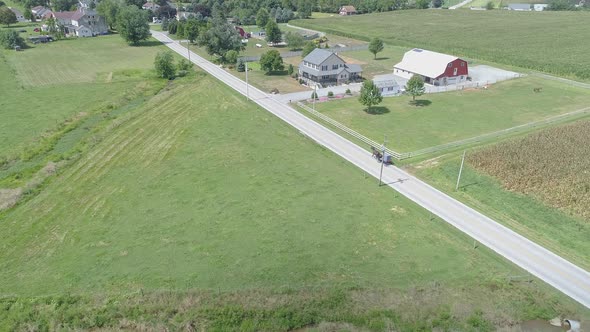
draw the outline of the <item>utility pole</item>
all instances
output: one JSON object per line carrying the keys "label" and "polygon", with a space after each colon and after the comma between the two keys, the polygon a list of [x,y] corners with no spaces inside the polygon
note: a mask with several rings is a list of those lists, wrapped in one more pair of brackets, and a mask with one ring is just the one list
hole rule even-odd
{"label": "utility pole", "polygon": [[313,102],[313,109],[315,112],[315,103],[317,96],[317,84],[318,83],[314,84],[314,92],[312,96]]}
{"label": "utility pole", "polygon": [[247,66],[248,62],[246,60],[245,63],[246,79],[246,92],[247,100],[249,100],[249,92],[248,75],[248,64]]}
{"label": "utility pole", "polygon": [[387,138],[385,134],[384,136],[384,140],[382,146],[382,156],[379,180],[379,186],[383,185],[382,184],[382,176],[384,164],[385,156],[385,145],[387,141]]}
{"label": "utility pole", "polygon": [[464,150],[462,157],[462,159],[461,164],[457,181],[455,190],[458,190],[459,185],[461,176],[464,163],[465,155],[466,154],[466,150]]}
{"label": "utility pole", "polygon": [[188,58],[189,62],[191,62],[190,53],[189,44],[190,42],[187,38],[187,48]]}

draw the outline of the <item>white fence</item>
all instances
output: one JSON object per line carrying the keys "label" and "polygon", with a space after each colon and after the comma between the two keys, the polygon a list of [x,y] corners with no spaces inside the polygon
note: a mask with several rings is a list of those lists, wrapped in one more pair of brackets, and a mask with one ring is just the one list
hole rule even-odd
{"label": "white fence", "polygon": [[[374,141],[364,136],[349,128],[334,120],[329,117],[318,112],[300,102],[297,102],[297,105],[306,111],[318,118],[343,131],[357,139],[367,144],[380,150],[382,144]],[[385,152],[389,154],[394,158],[398,159],[403,159],[401,154],[397,152],[387,148],[385,148]]]}
{"label": "white fence", "polygon": [[[582,117],[590,113],[590,107],[563,114],[528,123],[482,135],[448,143],[415,151],[402,153],[386,148],[385,151],[396,159],[401,160],[432,153],[449,150],[463,146],[486,141],[495,138],[539,127],[544,127],[548,125],[561,122],[576,117]],[[297,105],[309,113],[318,118],[343,131],[357,139],[367,144],[376,148],[381,149],[381,143],[376,142],[347,127],[340,123],[321,113],[314,110],[300,102],[297,102]]]}

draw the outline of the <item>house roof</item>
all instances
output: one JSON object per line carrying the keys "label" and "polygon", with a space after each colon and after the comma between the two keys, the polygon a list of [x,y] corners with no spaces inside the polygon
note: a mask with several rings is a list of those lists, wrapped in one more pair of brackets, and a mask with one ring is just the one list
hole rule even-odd
{"label": "house roof", "polygon": [[345,69],[350,73],[358,73],[362,72],[362,68],[360,65],[356,64],[345,64]]}
{"label": "house roof", "polygon": [[69,20],[74,20],[76,21],[80,19],[85,15],[83,11],[66,11],[64,12],[55,12],[53,13],[54,17],[58,19]]}
{"label": "house roof", "polygon": [[325,61],[327,59],[334,53],[323,49],[316,48],[304,58],[305,59],[303,60],[316,65],[319,65]]}
{"label": "house roof", "polygon": [[77,27],[76,26],[75,30],[78,31],[82,29],[89,29],[89,28],[83,25],[81,25]]}
{"label": "house roof", "polygon": [[24,15],[17,9],[10,7],[8,7],[17,17],[22,16]]}
{"label": "house roof", "polygon": [[394,66],[394,68],[398,68],[403,70],[421,75],[427,77],[434,78],[438,77],[444,73],[448,64],[449,63],[459,58],[458,57],[431,51],[419,49],[415,48],[405,53],[402,61]]}
{"label": "house roof", "polygon": [[354,6],[348,5],[346,6],[342,6],[340,11],[344,11],[343,10],[347,12],[356,12],[356,10]]}
{"label": "house roof", "polygon": [[373,81],[378,88],[399,86],[399,85],[395,79],[395,76],[392,74],[388,74],[384,75],[376,75],[373,79]]}
{"label": "house roof", "polygon": [[530,4],[522,3],[511,3],[513,4],[509,4],[508,7],[513,10],[530,10],[531,5]]}
{"label": "house roof", "polygon": [[142,5],[142,8],[156,8],[160,7],[160,6],[152,2],[147,2]]}

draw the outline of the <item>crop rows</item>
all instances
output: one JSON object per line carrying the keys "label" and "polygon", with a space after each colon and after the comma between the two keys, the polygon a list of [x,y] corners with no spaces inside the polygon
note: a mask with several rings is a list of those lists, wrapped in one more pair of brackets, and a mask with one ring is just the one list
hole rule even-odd
{"label": "crop rows", "polygon": [[496,145],[473,154],[469,159],[469,163],[478,169],[500,180],[503,186],[509,190],[532,195],[553,206],[559,208],[577,216],[590,220],[590,152],[590,145],[587,140],[590,135],[590,120],[545,130],[525,137]]}

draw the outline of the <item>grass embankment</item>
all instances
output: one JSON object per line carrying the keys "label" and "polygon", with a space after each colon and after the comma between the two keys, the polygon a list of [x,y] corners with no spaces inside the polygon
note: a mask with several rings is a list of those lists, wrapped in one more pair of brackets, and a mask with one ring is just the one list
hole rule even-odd
{"label": "grass embankment", "polygon": [[588,203],[590,180],[588,172],[588,146],[587,142],[589,121],[581,122],[548,129],[521,138],[517,138],[467,154],[466,167],[463,171],[459,192],[454,192],[461,156],[452,155],[424,162],[412,168],[416,174],[443,190],[510,227],[521,234],[584,267],[590,270],[590,245],[588,241],[590,234]]}
{"label": "grass embankment", "polygon": [[[69,154],[76,153],[78,141],[83,136],[90,136],[97,125],[129,109],[129,105],[138,103],[142,98],[152,95],[162,88],[165,83],[154,79],[154,75],[150,72],[155,54],[164,47],[147,41],[143,47],[128,47],[119,36],[102,36],[95,38],[66,40],[45,44],[36,45],[21,52],[3,51],[0,55],[0,87],[4,95],[0,100],[0,166],[0,188],[21,186],[34,173],[48,162],[61,160]],[[67,140],[59,142],[67,134]]]}
{"label": "grass embankment", "polygon": [[[590,81],[590,63],[579,63],[590,51],[590,44],[583,41],[590,40],[590,29],[585,28],[590,17],[590,12],[533,12],[446,10],[405,10],[384,13],[305,20],[294,20],[291,24],[335,34],[366,40],[375,37],[380,37],[388,44],[413,48],[416,47],[514,66]],[[524,36],[523,31],[535,32]],[[546,40],[553,40],[549,45]]]}
{"label": "grass embankment", "polygon": [[[224,330],[230,328],[284,330],[325,321],[346,322],[379,330],[388,324],[412,331],[415,323],[426,328],[447,324],[461,330],[494,324],[503,325],[535,317],[549,318],[560,313],[581,318],[585,311],[542,283],[508,283],[506,276],[523,274],[520,270],[483,247],[474,250],[469,239],[391,190],[379,190],[372,178],[366,179],[358,170],[317,145],[208,76],[199,76],[195,81],[179,80],[133,112],[124,114],[100,132],[103,139],[68,168],[61,171],[41,193],[0,216],[0,224],[6,230],[0,241],[0,294],[9,297],[2,301],[5,310],[0,311],[7,329],[23,328],[31,324],[72,328],[121,328],[137,326],[176,328],[194,324]],[[164,288],[181,294],[168,297],[158,292]]]}
{"label": "grass embankment", "polygon": [[[418,98],[421,106],[410,105],[411,97],[384,98],[381,104],[373,108],[372,115],[363,110],[367,107],[360,104],[356,98],[345,99],[316,104],[316,109],[324,114],[372,139],[379,141],[387,134],[391,148],[404,152],[412,151],[477,136],[552,116],[569,112],[588,107],[590,103],[590,90],[571,86],[558,82],[535,77],[526,77],[494,84],[487,89],[477,89],[424,95]],[[542,92],[536,94],[532,89],[542,87]]]}

